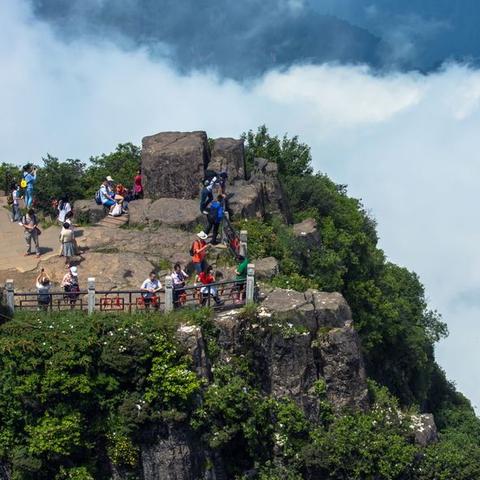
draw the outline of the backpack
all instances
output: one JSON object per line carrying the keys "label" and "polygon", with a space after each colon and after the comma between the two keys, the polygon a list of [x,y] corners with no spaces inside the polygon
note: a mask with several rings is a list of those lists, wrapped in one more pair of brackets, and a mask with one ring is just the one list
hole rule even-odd
{"label": "backpack", "polygon": [[207,218],[210,223],[217,223],[218,221],[218,211],[220,206],[215,205],[211,205],[208,212]]}
{"label": "backpack", "polygon": [[194,248],[195,246],[195,242],[193,242],[190,248],[189,253],[192,258],[195,254]]}
{"label": "backpack", "polygon": [[100,190],[97,190],[94,197],[95,201],[97,205],[102,205],[101,194],[100,195]]}

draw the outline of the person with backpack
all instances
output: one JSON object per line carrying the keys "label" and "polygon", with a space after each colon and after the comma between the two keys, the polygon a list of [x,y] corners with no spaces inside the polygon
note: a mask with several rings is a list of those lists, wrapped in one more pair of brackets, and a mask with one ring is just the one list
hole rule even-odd
{"label": "person with backpack", "polygon": [[192,258],[192,262],[194,270],[198,274],[205,270],[206,266],[206,250],[210,247],[205,241],[208,237],[206,233],[202,231],[197,234],[197,239],[195,239],[190,249],[190,255]]}
{"label": "person with backpack", "polygon": [[36,181],[37,174],[37,170],[30,164],[23,167],[23,176],[22,185],[25,190],[25,205],[27,209],[31,207],[33,202],[34,185]]}
{"label": "person with backpack", "polygon": [[48,275],[42,267],[40,274],[37,276],[36,281],[37,296],[38,310],[47,310],[51,302],[51,296],[50,292],[51,286],[51,281]]}
{"label": "person with backpack", "polygon": [[21,221],[21,225],[24,229],[24,236],[27,246],[27,252],[23,255],[27,256],[31,254],[31,244],[33,239],[35,247],[36,252],[36,256],[39,257],[40,256],[39,235],[42,233],[38,227],[38,221],[36,216],[34,210],[30,208],[27,213],[27,214],[23,216]]}
{"label": "person with backpack", "polygon": [[11,208],[11,222],[16,222],[20,221],[20,216],[21,218],[20,211],[19,201],[20,195],[20,188],[18,184],[15,183],[11,185],[11,192],[7,199],[7,203]]}
{"label": "person with backpack", "polygon": [[211,203],[207,217],[208,222],[208,226],[205,232],[208,235],[213,228],[212,238],[211,245],[217,245],[218,243],[217,239],[220,225],[223,219],[224,215],[224,211],[223,202],[224,198],[222,194],[220,194],[215,201]]}

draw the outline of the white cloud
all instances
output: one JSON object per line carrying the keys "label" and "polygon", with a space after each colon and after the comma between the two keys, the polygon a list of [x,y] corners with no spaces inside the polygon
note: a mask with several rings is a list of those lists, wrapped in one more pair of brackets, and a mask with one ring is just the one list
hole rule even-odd
{"label": "white cloud", "polygon": [[59,41],[47,26],[33,20],[21,1],[3,0],[0,4],[0,102],[2,109],[0,124],[0,160],[21,163],[36,161],[48,152],[54,155],[87,159],[89,155],[111,151],[116,143],[129,140],[139,143],[142,136],[163,130],[205,129],[213,136],[237,135],[244,130],[266,123],[275,132],[297,134],[312,147],[316,166],[341,183],[348,183],[352,193],[363,198],[378,220],[382,245],[393,260],[416,270],[425,283],[432,307],[440,309],[450,326],[451,337],[438,348],[440,361],[462,390],[476,402],[480,401],[480,384],[476,368],[480,333],[478,294],[480,290],[480,223],[478,219],[480,164],[477,157],[480,150],[480,73],[465,66],[451,65],[434,75],[394,74],[380,77],[372,75],[365,67],[317,66],[296,67],[286,72],[271,72],[251,86],[220,80],[213,75],[197,74],[179,76],[165,63],[154,63],[144,51],[126,52],[109,43],[93,44],[83,41],[66,44]]}

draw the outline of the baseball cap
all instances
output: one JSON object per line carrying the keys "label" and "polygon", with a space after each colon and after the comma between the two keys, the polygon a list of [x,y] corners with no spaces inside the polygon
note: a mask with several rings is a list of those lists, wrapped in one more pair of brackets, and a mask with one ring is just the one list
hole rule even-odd
{"label": "baseball cap", "polygon": [[107,176],[106,179],[107,181],[112,182],[114,181],[112,177],[111,176]]}

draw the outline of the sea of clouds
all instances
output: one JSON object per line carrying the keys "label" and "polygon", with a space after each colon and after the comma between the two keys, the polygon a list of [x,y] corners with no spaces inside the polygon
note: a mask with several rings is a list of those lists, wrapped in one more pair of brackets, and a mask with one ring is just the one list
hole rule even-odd
{"label": "sea of clouds", "polygon": [[437,347],[437,357],[449,376],[474,403],[480,403],[480,377],[478,369],[480,338],[480,134],[480,72],[465,65],[451,64],[427,76],[414,73],[373,74],[367,67],[330,65],[293,67],[286,71],[272,71],[248,85],[218,78],[215,74],[195,73],[180,76],[167,61],[153,60],[145,50],[123,50],[111,42],[85,39],[66,42],[58,38],[49,26],[34,17],[27,3],[22,0],[0,0],[0,161],[18,163],[37,162],[48,153],[58,157],[87,159],[91,155],[112,151],[117,143],[129,141],[139,144],[143,136],[165,130],[206,130],[210,136],[238,136],[241,132],[265,123],[273,133],[299,134],[302,141],[311,144],[315,167],[339,182],[348,184],[350,194],[362,198],[366,207],[377,220],[381,246],[391,260],[417,272],[425,284],[430,307],[441,312],[450,329],[450,337]]}

